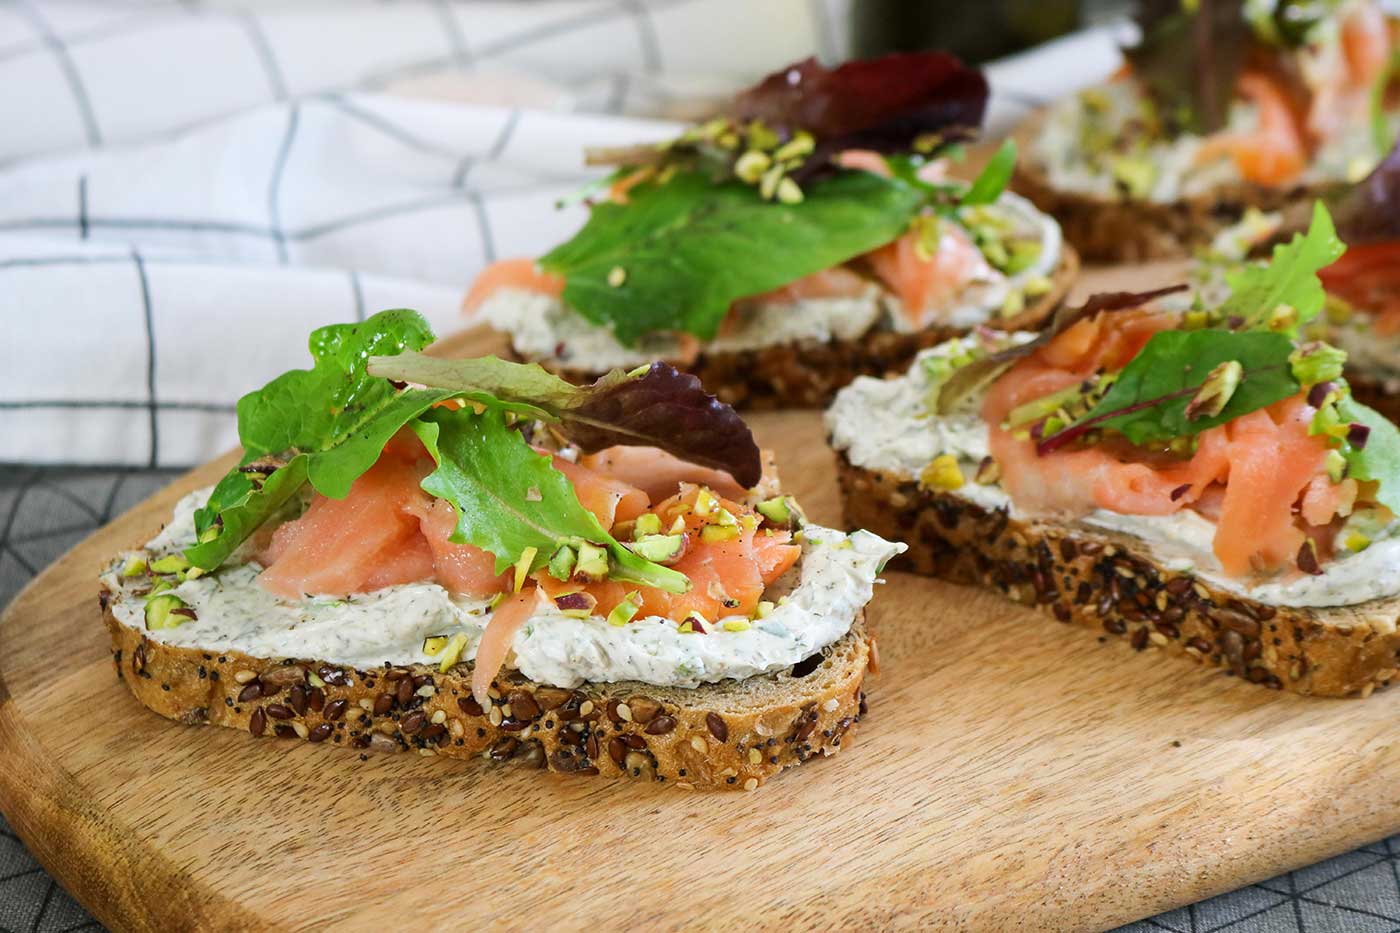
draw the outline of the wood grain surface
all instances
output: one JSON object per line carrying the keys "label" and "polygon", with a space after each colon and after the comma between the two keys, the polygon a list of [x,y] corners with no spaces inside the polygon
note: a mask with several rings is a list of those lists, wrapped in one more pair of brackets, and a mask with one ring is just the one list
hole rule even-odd
{"label": "wood grain surface", "polygon": [[[952,927],[972,929],[1103,929],[1301,866],[1400,830],[1400,751],[1395,738],[1400,692],[1381,693],[1365,701],[1318,700],[1272,692],[1203,668],[1058,624],[980,591],[892,573],[868,612],[882,650],[882,675],[868,682],[870,712],[850,750],[791,771],[753,793],[704,793],[415,756],[360,757],[344,748],[252,739],[232,730],[180,726],[145,711],[115,678],[96,602],[96,572],[113,552],[148,538],[182,492],[216,478],[222,463],[198,469],[73,549],[15,600],[0,626],[0,807],[40,861],[102,921],[116,928],[411,928]],[[785,481],[819,522],[839,522],[839,505],[819,414],[799,413],[753,417],[761,442],[776,449]],[[1090,277],[1092,286],[1150,287],[1166,273],[1140,271]],[[458,352],[482,346],[475,336],[451,342]]]}

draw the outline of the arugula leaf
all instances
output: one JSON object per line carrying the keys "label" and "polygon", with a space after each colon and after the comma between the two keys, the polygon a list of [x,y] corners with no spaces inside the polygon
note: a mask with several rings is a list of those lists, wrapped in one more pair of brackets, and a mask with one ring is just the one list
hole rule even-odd
{"label": "arugula leaf", "polygon": [[[1193,331],[1164,331],[1154,334],[1140,352],[1123,369],[1110,389],[1094,408],[1069,427],[1041,441],[1037,451],[1044,454],[1095,428],[1112,428],[1137,445],[1191,436],[1298,393],[1301,387],[1292,375],[1289,357],[1293,349],[1292,341],[1282,334],[1265,331],[1226,331],[1205,329]],[[1210,417],[1188,418],[1187,407],[1215,366],[1234,360],[1244,368],[1241,379],[1221,410]]]}
{"label": "arugula leaf", "polygon": [[753,188],[738,182],[715,183],[699,172],[680,172],[663,184],[643,183],[630,190],[627,204],[596,204],[583,230],[539,260],[543,269],[565,277],[564,302],[594,324],[611,327],[619,340],[630,345],[651,332],[679,330],[712,340],[734,300],[767,292],[881,246],[901,236],[924,200],[923,192],[899,180],[862,172],[845,172],[808,187],[803,200],[794,204],[765,202]]}
{"label": "arugula leaf", "polygon": [[1297,232],[1288,243],[1275,245],[1269,264],[1265,265],[1245,263],[1225,277],[1232,292],[1217,313],[1227,320],[1234,317],[1242,318],[1247,326],[1267,326],[1273,311],[1281,305],[1291,306],[1297,312],[1296,325],[1283,331],[1295,336],[1298,327],[1314,319],[1324,306],[1326,295],[1317,273],[1338,259],[1347,249],[1338,237],[1330,215],[1321,201],[1315,203],[1311,223],[1305,234]]}
{"label": "arugula leaf", "polygon": [[1014,139],[1007,137],[960,200],[960,206],[968,206],[993,203],[1005,189],[1013,173],[1017,157],[1017,148]]}
{"label": "arugula leaf", "polygon": [[245,451],[241,466],[268,458],[284,462],[262,485],[237,469],[223,477],[209,503],[194,516],[200,543],[187,552],[186,559],[205,570],[213,570],[306,482],[329,498],[344,498],[355,480],[375,463],[383,448],[397,431],[435,403],[456,394],[448,390],[403,390],[367,373],[368,357],[421,349],[434,339],[423,317],[411,310],[383,311],[358,324],[329,325],[312,332],[309,343],[314,368],[290,371],[239,400],[237,407],[240,439]]}
{"label": "arugula leaf", "polygon": [[588,453],[613,445],[655,446],[691,463],[727,471],[746,489],[760,482],[762,470],[760,451],[747,425],[733,409],[704,391],[698,379],[661,362],[632,372],[613,371],[589,386],[575,386],[535,364],[519,364],[492,357],[449,361],[413,352],[396,356],[370,359],[369,373],[392,379],[452,390],[473,401],[504,408],[559,425],[560,433]]}
{"label": "arugula leaf", "polygon": [[655,587],[674,593],[686,592],[691,586],[687,576],[641,558],[617,542],[581,504],[569,480],[551,465],[550,456],[533,451],[522,435],[507,424],[504,411],[489,408],[477,415],[470,407],[457,410],[435,408],[413,423],[413,428],[439,466],[421,484],[424,490],[453,504],[459,518],[450,540],[476,546],[494,554],[497,574],[513,564],[527,548],[536,548],[530,571],[545,565],[560,543],[583,540],[607,548],[612,560],[610,579]]}
{"label": "arugula leaf", "polygon": [[1347,475],[1360,481],[1378,481],[1376,500],[1400,516],[1400,430],[1387,418],[1347,394],[1335,402],[1338,414],[1343,421],[1363,424],[1370,429],[1364,446],[1358,449],[1354,444],[1343,443],[1342,452],[1348,464]]}

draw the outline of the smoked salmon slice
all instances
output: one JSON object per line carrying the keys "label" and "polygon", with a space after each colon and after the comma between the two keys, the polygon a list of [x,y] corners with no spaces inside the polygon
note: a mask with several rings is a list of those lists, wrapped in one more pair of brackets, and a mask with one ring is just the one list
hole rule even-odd
{"label": "smoked salmon slice", "polygon": [[1168,515],[1192,506],[1217,523],[1212,548],[1226,574],[1237,576],[1285,567],[1294,560],[1307,537],[1319,537],[1318,529],[1349,513],[1359,493],[1354,482],[1335,484],[1326,475],[1327,441],[1308,432],[1315,411],[1300,394],[1198,434],[1195,451],[1188,459],[1108,444],[1038,454],[1034,441],[1002,428],[1006,414],[1019,405],[1072,385],[1099,367],[1118,369],[1140,350],[1149,335],[1176,322],[1173,315],[1126,312],[1077,324],[1011,369],[989,389],[982,412],[989,426],[989,450],[1001,468],[1003,485],[1017,506],[1032,512],[1068,517],[1079,517],[1097,508],[1129,515]]}
{"label": "smoked salmon slice", "polygon": [[509,288],[557,297],[562,295],[565,284],[563,277],[541,271],[533,259],[516,258],[498,261],[488,266],[478,275],[463,302],[463,313],[472,314],[489,298],[498,291]]}
{"label": "smoked salmon slice", "polygon": [[938,243],[930,255],[922,255],[921,232],[916,229],[907,232],[893,242],[868,253],[864,258],[876,275],[900,300],[904,314],[912,327],[919,328],[938,318],[955,297],[972,282],[994,278],[993,271],[982,253],[958,224],[943,221],[939,227]]}

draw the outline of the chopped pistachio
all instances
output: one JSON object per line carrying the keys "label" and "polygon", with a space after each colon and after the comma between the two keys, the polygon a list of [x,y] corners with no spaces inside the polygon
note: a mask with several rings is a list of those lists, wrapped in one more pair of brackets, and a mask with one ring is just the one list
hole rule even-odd
{"label": "chopped pistachio", "polygon": [[725,619],[722,624],[725,630],[731,632],[739,632],[749,630],[751,626],[748,620],[740,618],[733,618],[729,619]]}
{"label": "chopped pistachio", "polygon": [[660,534],[662,529],[660,516],[653,513],[645,513],[636,519],[633,526],[633,538],[639,539],[648,535]]}
{"label": "chopped pistachio", "polygon": [[814,150],[815,140],[810,132],[799,130],[792,139],[778,148],[774,153],[774,158],[779,161],[785,161],[804,158]]}
{"label": "chopped pistachio", "polygon": [[1039,297],[1050,292],[1053,286],[1051,279],[1043,275],[1035,275],[1027,278],[1023,284],[1023,292],[1028,297]]}
{"label": "chopped pistachio", "polygon": [[461,632],[454,635],[440,653],[438,669],[440,673],[446,673],[459,662],[467,641],[467,636]]}
{"label": "chopped pistachio", "polygon": [[1203,329],[1209,326],[1210,322],[1210,316],[1205,310],[1191,310],[1186,312],[1183,318],[1182,328],[1185,330],[1196,330]]}
{"label": "chopped pistachio", "polygon": [[1363,550],[1371,544],[1371,539],[1365,535],[1359,532],[1353,531],[1346,535],[1343,541],[1345,548],[1354,553]]}
{"label": "chopped pistachio", "polygon": [[740,530],[737,525],[707,524],[701,530],[701,541],[707,544],[714,544],[737,539],[740,535]]}
{"label": "chopped pistachio", "polygon": [[803,201],[804,195],[799,185],[790,178],[784,177],[778,183],[776,189],[776,197],[779,202],[785,204],[796,204]]}
{"label": "chopped pistachio", "polygon": [[734,171],[736,176],[741,180],[749,184],[758,184],[764,173],[771,167],[772,161],[771,157],[766,153],[754,150],[749,150],[739,157],[735,164]]}
{"label": "chopped pistachio", "polygon": [[707,516],[713,513],[719,506],[718,500],[707,487],[703,487],[698,491],[694,508],[695,514],[702,516]]}
{"label": "chopped pistachio", "polygon": [[640,607],[641,601],[640,595],[635,590],[626,595],[610,612],[607,618],[609,624],[616,627],[623,627],[635,617]]}
{"label": "chopped pistachio", "polygon": [[216,524],[207,528],[197,536],[200,543],[209,543],[218,538],[222,531],[222,525]]}
{"label": "chopped pistachio", "polygon": [[630,545],[630,549],[639,556],[647,560],[664,565],[678,561],[685,554],[687,541],[685,535],[671,535],[653,534],[644,536]]}
{"label": "chopped pistachio", "polygon": [[192,566],[182,574],[184,580],[194,580],[203,576],[207,572],[197,566]]}
{"label": "chopped pistachio", "polygon": [[1298,325],[1298,312],[1293,306],[1286,304],[1279,304],[1270,312],[1267,323],[1268,329],[1276,331],[1291,331]]}
{"label": "chopped pistachio", "polygon": [[1008,258],[1002,270],[1005,274],[1014,275],[1021,272],[1035,264],[1040,258],[1042,251],[1042,243],[1038,240],[1017,240],[1011,242],[1008,251]]}
{"label": "chopped pistachio", "polygon": [[1149,195],[1157,178],[1157,168],[1151,160],[1144,156],[1122,156],[1112,160],[1109,166],[1112,177],[1134,198],[1144,198]]}
{"label": "chopped pistachio", "polygon": [[745,129],[749,145],[754,149],[761,150],[771,150],[779,145],[780,139],[777,133],[760,120],[752,120]]}
{"label": "chopped pistachio", "polygon": [[148,572],[148,564],[144,556],[133,554],[127,558],[119,574],[125,578],[141,576]]}
{"label": "chopped pistachio", "polygon": [[756,618],[761,619],[766,618],[772,614],[775,608],[774,603],[766,600],[762,600],[757,604],[756,611]]}
{"label": "chopped pistachio", "polygon": [[150,562],[150,570],[155,573],[164,574],[176,574],[189,569],[191,563],[180,554],[170,554]]}
{"label": "chopped pistachio", "polygon": [[1022,291],[1013,289],[1009,291],[1000,309],[1002,316],[1010,318],[1022,313],[1025,309],[1025,296]]}
{"label": "chopped pistachio", "polygon": [[668,533],[673,534],[680,534],[684,532],[686,528],[686,524],[683,516],[678,515],[668,530]]}
{"label": "chopped pistachio", "polygon": [[1001,471],[998,463],[991,455],[983,458],[978,467],[975,477],[976,482],[981,485],[990,485],[998,482],[1001,477]]}
{"label": "chopped pistachio", "polygon": [[943,454],[934,458],[920,474],[919,483],[926,488],[949,491],[961,488],[964,484],[965,480],[956,457],[950,454]]}
{"label": "chopped pistachio", "polygon": [[1339,483],[1345,477],[1347,462],[1341,451],[1334,449],[1328,449],[1324,459],[1324,465],[1329,479],[1334,483]]}
{"label": "chopped pistachio", "polygon": [[757,504],[756,509],[766,520],[779,527],[789,527],[793,520],[793,511],[788,504],[788,496],[779,496],[764,501]]}
{"label": "chopped pistachio", "polygon": [[608,556],[606,551],[602,548],[587,542],[583,542],[577,548],[577,558],[573,573],[573,578],[588,582],[597,582],[606,578],[608,571]]}
{"label": "chopped pistachio", "polygon": [[146,628],[151,631],[175,628],[189,620],[187,616],[173,613],[174,609],[186,607],[186,603],[179,597],[172,593],[163,593],[147,599],[144,612]]}
{"label": "chopped pistachio", "polygon": [[568,545],[561,545],[550,558],[548,565],[549,572],[556,580],[567,581],[572,577],[577,557],[576,551]]}
{"label": "chopped pistachio", "polygon": [[537,547],[531,546],[523,549],[514,567],[514,592],[520,592],[531,569],[538,552]]}
{"label": "chopped pistachio", "polygon": [[437,657],[449,643],[451,637],[444,635],[437,635],[435,636],[428,636],[424,638],[422,646],[423,653],[430,657]]}
{"label": "chopped pistachio", "polygon": [[1348,355],[1345,351],[1321,342],[1313,341],[1297,347],[1290,355],[1289,359],[1292,375],[1302,386],[1309,386],[1338,379],[1342,376],[1343,368]]}
{"label": "chopped pistachio", "polygon": [[1243,366],[1238,360],[1228,360],[1213,368],[1185,409],[1185,415],[1188,420],[1218,416],[1224,409],[1242,381],[1243,375]]}
{"label": "chopped pistachio", "polygon": [[627,271],[621,266],[614,266],[609,272],[607,278],[607,282],[610,287],[617,288],[621,287],[627,280]]}
{"label": "chopped pistachio", "polygon": [[775,197],[779,183],[784,176],[784,168],[780,165],[774,165],[762,175],[759,184],[759,191],[762,198],[766,200],[771,200]]}

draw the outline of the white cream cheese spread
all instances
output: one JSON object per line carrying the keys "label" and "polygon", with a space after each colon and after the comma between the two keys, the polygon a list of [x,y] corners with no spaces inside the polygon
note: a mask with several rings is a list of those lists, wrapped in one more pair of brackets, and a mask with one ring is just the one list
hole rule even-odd
{"label": "white cream cheese spread", "polygon": [[[583,619],[568,617],[547,604],[516,633],[508,666],[541,683],[570,688],[585,682],[638,681],[654,685],[688,687],[729,678],[740,679],[785,669],[844,637],[871,596],[881,568],[906,547],[860,530],[851,534],[808,524],[801,533],[802,554],[796,566],[775,588],[789,587],[770,614],[738,632],[711,625],[707,634],[680,633],[675,621],[648,616],[618,627],[597,616]],[[213,652],[238,651],[255,657],[316,659],[366,670],[388,664],[437,663],[422,650],[425,637],[462,634],[468,638],[463,660],[471,660],[490,617],[490,603],[456,597],[433,581],[400,585],[368,593],[287,601],[264,591],[256,582],[261,569],[255,562],[226,566],[209,575],[182,582],[172,591],[197,613],[197,619],[146,634],[155,641]],[[146,546],[151,553],[170,553],[194,542],[193,513],[208,497],[207,489],[182,498],[171,524]],[[116,595],[110,607],[121,623],[144,629],[144,600],[114,571],[103,578]]]}
{"label": "white cream cheese spread", "polygon": [[[683,359],[682,340],[673,334],[652,334],[633,347],[621,343],[609,328],[594,324],[570,309],[558,297],[507,286],[490,295],[478,309],[479,317],[495,329],[510,334],[514,350],[526,357],[589,370],[635,367],[658,359]],[[782,345],[852,340],[879,326],[902,332],[912,327],[898,300],[874,281],[858,296],[748,303],[727,322],[723,333],[704,345],[706,352],[729,353]],[[1011,296],[1053,276],[1062,254],[1062,236],[1058,223],[1025,199],[1006,191],[992,206],[979,209],[991,212],[1018,238],[1037,238],[1040,246],[1035,260],[1010,277],[995,270],[967,284],[948,306],[936,310],[931,319],[966,328],[985,323],[1001,311]]]}
{"label": "white cream cheese spread", "polygon": [[[1168,516],[1129,515],[1098,509],[1078,519],[1080,525],[1136,537],[1157,560],[1177,571],[1189,571],[1222,589],[1273,605],[1301,607],[1345,606],[1400,594],[1400,535],[1394,523],[1364,551],[1344,553],[1324,565],[1319,576],[1285,572],[1266,579],[1245,579],[1225,575],[1212,549],[1216,525],[1191,509]],[[935,457],[948,453],[956,457],[969,478],[988,451],[988,428],[975,409],[943,416],[930,415],[924,403],[931,384],[923,361],[931,356],[956,354],[962,346],[958,340],[923,352],[906,375],[886,380],[861,377],[840,392],[826,414],[826,425],[834,447],[844,452],[854,466],[916,478]],[[954,493],[987,508],[1007,508],[1012,517],[1023,520],[1031,517],[1016,508],[999,484],[981,485],[970,480]]]}

